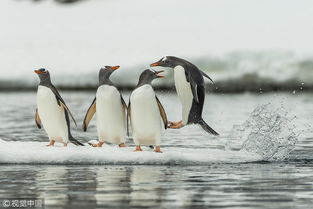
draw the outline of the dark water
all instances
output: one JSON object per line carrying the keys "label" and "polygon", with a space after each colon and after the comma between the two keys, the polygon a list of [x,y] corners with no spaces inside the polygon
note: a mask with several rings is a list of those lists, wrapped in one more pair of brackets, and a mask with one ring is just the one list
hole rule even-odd
{"label": "dark water", "polygon": [[313,191],[312,163],[272,163],[260,164],[251,163],[247,164],[213,164],[209,166],[191,166],[187,167],[177,166],[57,166],[31,166],[27,165],[9,166],[1,166],[0,185],[0,197],[23,198],[45,198],[46,208],[60,208],[64,206],[75,208],[139,208],[143,207],[162,208],[205,208],[209,207],[216,208],[311,208]]}
{"label": "dark water", "polygon": [[[311,127],[313,115],[313,94],[296,95],[292,94],[269,94],[261,95],[239,94],[237,95],[210,95],[207,99],[204,112],[204,118],[221,133],[220,139],[211,139],[194,129],[171,130],[165,133],[162,143],[166,153],[166,148],[184,147],[194,151],[200,148],[208,148],[208,150],[225,149],[224,144],[228,142],[227,136],[233,125],[243,123],[257,104],[270,102],[283,104],[291,116],[297,116],[294,120],[296,126],[295,130],[299,135],[299,140],[289,159],[277,162],[225,163],[210,162],[202,166],[170,165],[159,166],[155,165],[64,165],[0,165],[0,198],[45,198],[46,208],[197,208],[312,208],[313,200],[313,136]],[[48,141],[45,133],[35,127],[33,115],[35,108],[35,93],[1,93],[0,122],[0,138],[7,141]],[[82,93],[67,92],[61,93],[80,123],[94,95],[90,92]],[[168,113],[169,119],[178,120],[180,116],[180,106],[175,95],[162,93],[159,97]],[[74,135],[84,139],[96,139],[95,128],[92,124],[89,132],[83,134],[79,129],[74,129]]]}

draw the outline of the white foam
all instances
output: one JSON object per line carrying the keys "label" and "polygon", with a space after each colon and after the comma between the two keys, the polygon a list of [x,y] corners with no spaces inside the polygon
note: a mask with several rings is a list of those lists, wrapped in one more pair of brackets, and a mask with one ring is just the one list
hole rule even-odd
{"label": "white foam", "polygon": [[292,151],[293,151],[298,140],[298,136],[295,132],[295,126],[292,121],[292,120],[283,106],[277,107],[270,103],[266,104],[257,106],[246,121],[241,125],[235,125],[227,138],[229,139],[227,148],[231,148],[233,146],[231,144],[233,138],[237,142],[237,147],[239,142],[241,145],[241,150],[246,150],[247,152],[256,153],[260,155],[264,160],[269,161],[281,161],[287,159]]}
{"label": "white foam", "polygon": [[48,147],[44,146],[49,142],[27,142],[5,141],[0,139],[0,163],[5,164],[72,164],[113,164],[138,165],[205,165],[215,163],[237,163],[258,161],[263,159],[259,155],[243,151],[227,151],[215,149],[203,149],[181,148],[163,148],[163,153],[154,153],[150,148],[146,148],[143,152],[133,152],[133,147],[120,148],[107,145],[101,148],[94,148],[88,145],[83,147],[78,147],[71,144],[67,147],[63,147],[61,144],[57,144],[53,147]]}

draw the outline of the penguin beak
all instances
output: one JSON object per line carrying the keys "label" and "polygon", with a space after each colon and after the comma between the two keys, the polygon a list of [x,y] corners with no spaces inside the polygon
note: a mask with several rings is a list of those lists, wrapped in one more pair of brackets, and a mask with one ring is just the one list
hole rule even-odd
{"label": "penguin beak", "polygon": [[157,62],[150,64],[150,67],[160,66],[162,64],[160,62]]}
{"label": "penguin beak", "polygon": [[157,75],[165,71],[163,71],[163,70],[161,71],[156,71],[155,75],[159,78],[165,78],[165,76],[159,75]]}
{"label": "penguin beak", "polygon": [[116,70],[120,68],[120,66],[115,66],[111,67],[112,70]]}
{"label": "penguin beak", "polygon": [[33,71],[37,74],[42,74],[45,73],[39,70],[35,70]]}

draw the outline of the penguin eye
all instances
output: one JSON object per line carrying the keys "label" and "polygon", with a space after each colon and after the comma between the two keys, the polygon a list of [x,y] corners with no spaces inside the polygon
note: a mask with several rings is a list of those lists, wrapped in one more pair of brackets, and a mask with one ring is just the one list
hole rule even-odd
{"label": "penguin eye", "polygon": [[167,60],[165,56],[161,61],[161,62],[166,63],[166,59]]}

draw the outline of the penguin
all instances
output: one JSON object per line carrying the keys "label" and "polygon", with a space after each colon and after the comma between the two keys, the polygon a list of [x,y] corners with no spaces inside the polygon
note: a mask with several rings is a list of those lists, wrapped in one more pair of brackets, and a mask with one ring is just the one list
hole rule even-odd
{"label": "penguin", "polygon": [[43,126],[45,130],[48,135],[50,142],[47,146],[54,146],[55,141],[63,143],[65,147],[70,142],[76,145],[85,146],[77,140],[71,135],[69,114],[77,127],[75,119],[56,88],[52,83],[50,77],[50,72],[42,68],[34,71],[38,76],[40,80],[38,87],[37,96],[37,107],[35,115],[35,120],[36,124],[39,129]]}
{"label": "penguin", "polygon": [[90,144],[91,146],[96,147],[101,147],[105,142],[109,142],[113,144],[117,144],[121,147],[125,147],[126,131],[126,118],[127,106],[121,94],[110,79],[111,74],[121,66],[106,66],[100,69],[99,74],[99,86],[96,93],[96,96],[93,101],[87,112],[83,122],[83,130],[86,131],[89,123],[95,113],[97,117],[97,129],[99,142],[96,144]]}
{"label": "penguin", "polygon": [[154,71],[147,69],[141,73],[137,86],[134,91],[131,93],[128,106],[127,121],[129,120],[132,127],[133,138],[136,146],[135,151],[142,151],[141,145],[155,145],[155,152],[161,152],[160,145],[162,124],[161,126],[161,118],[164,124],[164,128],[167,129],[167,125],[168,123],[166,113],[161,103],[157,97],[151,85],[152,81],[156,78],[165,78],[159,74],[164,71]]}
{"label": "penguin", "polygon": [[161,59],[157,62],[151,64],[150,67],[158,66],[165,67],[169,67],[174,69],[174,77],[176,90],[182,104],[182,120],[178,122],[169,122],[169,128],[180,128],[188,124],[199,124],[207,133],[215,135],[220,135],[213,129],[203,120],[202,115],[203,108],[205,97],[204,77],[208,78],[212,82],[214,81],[206,74],[202,71],[198,69],[195,65],[183,59],[177,57],[171,56],[166,56]]}

